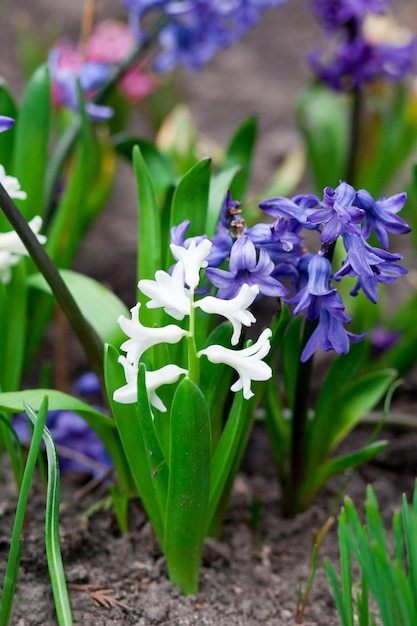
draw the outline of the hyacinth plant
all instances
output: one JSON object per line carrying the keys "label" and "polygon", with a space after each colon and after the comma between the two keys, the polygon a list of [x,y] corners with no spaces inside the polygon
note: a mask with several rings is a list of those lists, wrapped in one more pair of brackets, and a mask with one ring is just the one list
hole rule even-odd
{"label": "hyacinth plant", "polygon": [[[400,255],[388,252],[388,234],[405,234],[410,228],[397,214],[405,204],[406,194],[385,198],[374,192],[374,182],[357,184],[359,144],[357,128],[361,83],[353,83],[351,142],[322,156],[307,126],[305,135],[321,197],[313,194],[284,198],[281,193],[267,194],[259,206],[274,222],[245,224],[238,202],[246,188],[254,131],[253,121],[243,126],[230,144],[218,172],[212,175],[210,159],[203,159],[181,178],[163,153],[148,142],[132,151],[139,198],[138,265],[138,301],[129,314],[120,302],[109,308],[109,297],[88,306],[86,278],[55,270],[68,264],[85,229],[106,194],[96,189],[93,212],[86,211],[86,222],[70,207],[90,206],[86,187],[92,176],[97,160],[88,161],[92,144],[103,155],[98,171],[103,172],[114,156],[112,150],[102,152],[95,124],[105,123],[111,111],[105,99],[119,74],[158,37],[162,50],[155,67],[162,71],[180,64],[199,68],[219,49],[234,42],[257,18],[262,10],[281,2],[124,2],[138,43],[124,58],[109,69],[106,59],[72,57],[68,50],[53,50],[48,60],[57,104],[68,107],[61,123],[65,129],[46,168],[46,132],[38,154],[43,171],[25,184],[32,209],[44,193],[48,226],[46,253],[4,188],[0,185],[0,204],[49,287],[40,275],[30,276],[29,285],[39,290],[51,290],[72,324],[100,378],[102,371],[103,341],[113,343],[105,349],[105,385],[114,418],[67,395],[48,390],[49,408],[75,410],[93,427],[106,446],[114,464],[120,497],[138,490],[166,557],[170,578],[186,593],[196,592],[202,545],[206,534],[218,534],[226,501],[250,430],[254,408],[262,400],[282,486],[284,512],[290,516],[309,506],[329,477],[367,461],[385,445],[382,441],[340,458],[330,455],[366,412],[382,398],[397,374],[390,368],[364,375],[357,373],[364,337],[345,328],[352,321],[346,305],[359,293],[375,305],[380,287],[405,273]],[[325,379],[315,406],[309,402],[313,359],[319,350],[339,353]],[[46,393],[44,389],[0,394],[0,405],[4,411],[21,411],[23,399],[38,411]],[[257,322],[249,307],[265,305],[269,297],[274,314],[253,344],[243,344],[242,328]],[[49,110],[30,92],[19,113],[17,147],[26,149],[27,126],[37,131],[40,119],[22,115],[23,107],[36,102],[39,116]],[[353,4],[340,0],[326,19],[349,29],[363,27],[364,11],[343,16],[342,7],[353,9]],[[43,67],[31,86],[49,98],[49,73]],[[372,57],[376,69],[369,80],[382,76],[386,63],[385,48]],[[143,17],[159,16],[152,35],[143,31]],[[72,165],[61,196],[58,182],[64,163]],[[300,231],[304,229],[318,243],[311,253]],[[96,327],[106,328],[98,340],[85,318]],[[132,139],[118,143],[121,152],[132,146]],[[75,233],[66,249],[65,236],[72,226]],[[213,316],[225,317],[227,322],[216,327]],[[325,180],[323,173],[330,163],[336,167]],[[324,2],[315,7],[324,17]],[[344,142],[343,124],[337,131]],[[45,318],[43,305],[35,310]],[[313,113],[318,100],[311,96]],[[281,364],[275,360],[281,347]],[[43,329],[39,319],[34,330]],[[323,66],[316,57],[315,69]],[[375,11],[377,2],[366,7]],[[295,314],[290,322],[289,306]]]}
{"label": "hyacinth plant", "polygon": [[[366,2],[311,0],[309,4],[322,29],[325,45],[309,55],[308,61],[314,78],[300,95],[296,104],[298,125],[305,141],[309,164],[318,193],[327,185],[335,186],[344,179],[356,188],[365,188],[373,198],[383,197],[399,173],[406,182],[408,201],[403,212],[415,238],[416,177],[414,167],[410,181],[408,164],[412,157],[417,137],[415,75],[417,59],[417,37],[397,20],[393,11],[396,5],[388,0],[370,0]],[[360,293],[349,308],[352,318],[363,320],[362,328],[368,331],[374,341],[369,342],[363,357],[362,369],[368,371],[382,367],[394,367],[402,376],[414,365],[417,338],[413,315],[416,298],[414,292],[391,313],[385,303],[384,288],[380,288],[379,305],[370,308],[367,300]]]}

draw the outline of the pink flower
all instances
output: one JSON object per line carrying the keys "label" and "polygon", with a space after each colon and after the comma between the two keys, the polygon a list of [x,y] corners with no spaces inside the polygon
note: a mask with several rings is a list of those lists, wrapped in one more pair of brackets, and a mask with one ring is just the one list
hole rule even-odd
{"label": "pink flower", "polygon": [[[90,61],[96,61],[108,63],[117,63],[123,60],[129,53],[136,44],[135,38],[129,27],[122,22],[111,19],[106,19],[95,27],[89,40],[87,46],[87,59]],[[156,88],[156,82],[153,76],[147,73],[145,69],[147,63],[142,61],[135,64],[123,75],[119,82],[119,87],[123,95],[128,101],[133,102],[143,99]]]}

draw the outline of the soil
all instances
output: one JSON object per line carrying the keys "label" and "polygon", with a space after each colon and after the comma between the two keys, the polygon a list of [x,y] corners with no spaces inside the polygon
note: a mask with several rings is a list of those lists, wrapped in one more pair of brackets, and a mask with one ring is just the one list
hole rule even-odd
{"label": "soil", "polygon": [[[308,579],[313,536],[323,525],[331,513],[339,509],[338,495],[344,479],[338,478],[329,483],[313,506],[292,521],[281,517],[279,489],[263,425],[256,425],[241,471],[236,479],[221,541],[207,539],[204,551],[200,590],[196,596],[185,597],[167,580],[165,560],[155,544],[149,524],[137,501],[131,502],[129,512],[130,532],[120,535],[113,513],[104,507],[97,510],[97,504],[107,494],[104,486],[75,500],[73,495],[79,487],[73,478],[64,476],[62,486],[61,545],[74,621],[77,625],[182,626],[289,626],[295,624],[298,585],[305,586]],[[44,493],[37,479],[31,494],[23,552],[11,622],[11,626],[51,626],[56,623],[43,542]],[[356,472],[344,492],[349,495],[361,510],[367,484],[372,483],[388,525],[404,491],[411,497],[417,467],[416,458],[417,434],[386,432],[391,441],[390,447],[379,459]],[[337,529],[334,523],[320,551],[318,569],[302,623],[306,626],[339,626],[339,622],[322,565],[322,559],[328,556],[337,565]],[[4,571],[16,498],[11,480],[1,484],[0,571]],[[370,433],[363,428],[356,431],[345,445],[349,448],[365,443]],[[259,523],[255,512],[260,509]]]}
{"label": "soil", "polygon": [[[199,595],[184,597],[167,581],[165,561],[154,542],[151,530],[138,501],[130,503],[130,532],[121,537],[111,509],[95,507],[108,493],[105,485],[75,500],[80,483],[72,477],[62,477],[61,543],[74,620],[77,625],[188,626],[286,626],[295,624],[297,589],[308,580],[313,533],[323,526],[335,506],[344,478],[331,481],[310,509],[291,521],[281,517],[279,488],[265,433],[261,425],[255,428],[240,475],[236,479],[221,541],[209,540],[205,546]],[[251,191],[261,190],[287,150],[299,143],[293,116],[293,100],[308,74],[304,60],[306,52],[319,42],[318,29],[306,8],[306,0],[289,0],[285,5],[269,12],[238,46],[223,52],[198,74],[180,73],[184,93],[199,130],[224,147],[235,129],[248,115],[257,114],[260,122],[259,145]],[[121,162],[110,204],[100,217],[78,256],[76,267],[112,287],[131,307],[135,291],[136,205],[133,177],[127,164]],[[25,540],[11,624],[15,626],[48,626],[56,623],[44,548],[44,492],[38,476],[30,497]],[[385,432],[391,442],[387,451],[372,463],[357,471],[344,490],[361,509],[367,484],[372,482],[388,524],[404,490],[410,497],[417,471],[417,435],[410,431]],[[10,9],[10,28],[2,27],[0,71],[18,96],[23,88],[15,47],[16,28],[29,18],[35,30],[44,31],[50,27],[76,37],[82,0],[37,0],[35,9],[29,0],[22,0]],[[339,622],[323,569],[319,567],[304,617],[304,626],[338,626]],[[0,572],[4,572],[17,496],[4,458],[3,479],[0,485]],[[338,557],[336,525],[332,527],[320,552],[320,563],[326,555],[335,563]],[[132,131],[150,136],[152,129],[140,110],[132,121]],[[370,432],[359,428],[345,445],[353,450],[366,440]],[[103,15],[122,15],[118,3],[103,0],[98,4]],[[399,3],[407,18],[417,20],[412,0]],[[408,399],[408,412],[415,415],[416,399],[414,392]],[[80,350],[73,356],[80,370],[85,364]],[[108,590],[110,608],[103,607],[104,590]],[[256,512],[260,507],[260,521],[256,524]],[[94,593],[103,603],[94,604]],[[404,397],[400,409],[405,409]]]}

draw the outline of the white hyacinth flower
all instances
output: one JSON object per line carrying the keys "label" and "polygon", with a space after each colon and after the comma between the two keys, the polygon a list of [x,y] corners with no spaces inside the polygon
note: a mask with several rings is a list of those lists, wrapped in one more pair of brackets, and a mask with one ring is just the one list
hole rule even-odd
{"label": "white hyacinth flower", "polygon": [[200,269],[207,267],[207,263],[206,259],[212,246],[212,242],[208,239],[204,239],[197,245],[194,239],[191,241],[189,247],[187,248],[174,244],[169,244],[173,255],[176,260],[181,262],[184,268],[186,284],[193,290],[198,286],[200,278],[199,273]]}
{"label": "white hyacinth flower", "polygon": [[251,389],[251,381],[264,381],[269,379],[272,375],[272,371],[269,365],[261,360],[268,354],[270,347],[270,338],[272,334],[271,329],[267,328],[261,334],[256,342],[252,345],[241,350],[232,350],[219,345],[212,345],[200,351],[197,356],[205,355],[211,363],[223,363],[228,365],[235,369],[239,375],[239,379],[231,386],[231,390],[235,392],[243,388],[243,395],[246,400],[250,399],[254,395]]}
{"label": "white hyacinth flower", "polygon": [[14,199],[19,199],[23,200],[26,199],[27,195],[23,190],[21,190],[20,184],[17,178],[7,175],[3,166],[0,164],[0,182],[3,186],[10,197]]}
{"label": "white hyacinth flower", "polygon": [[189,292],[184,286],[184,267],[179,263],[175,265],[171,275],[164,271],[158,270],[155,275],[155,280],[143,279],[139,281],[138,286],[142,293],[152,299],[145,304],[149,309],[163,307],[166,313],[175,319],[182,320],[184,316],[190,314],[190,301]]}
{"label": "white hyacinth flower", "polygon": [[243,325],[248,327],[257,321],[253,314],[246,309],[252,304],[259,292],[259,287],[256,285],[249,286],[248,284],[244,284],[236,297],[229,300],[220,299],[212,296],[208,296],[195,303],[195,306],[200,308],[207,313],[212,314],[218,314],[224,317],[230,321],[233,327],[233,334],[231,340],[231,345],[236,345],[240,337],[242,326]]}
{"label": "white hyacinth flower", "polygon": [[[173,364],[169,364],[155,371],[146,371],[145,376],[145,383],[149,401],[152,406],[162,412],[166,412],[167,409],[160,398],[156,393],[156,389],[163,385],[175,383],[182,374],[188,374],[188,371]],[[127,384],[114,391],[113,397],[114,401],[124,404],[131,404],[137,402],[137,385],[138,369],[137,365],[129,362],[124,356],[120,356],[118,362],[123,366]]]}
{"label": "white hyacinth flower", "polygon": [[[3,284],[7,284],[10,280],[11,276],[11,267],[18,263],[22,255],[27,255],[28,253],[22,241],[15,231],[11,231],[6,233],[0,233],[0,279]],[[40,243],[45,244],[46,238],[44,235],[38,234],[42,226],[42,218],[39,216],[35,216],[28,224]]]}
{"label": "white hyacinth flower", "polygon": [[149,348],[160,343],[168,343],[173,344],[179,342],[181,338],[187,335],[187,331],[173,324],[158,328],[152,328],[144,326],[140,323],[139,318],[140,303],[137,303],[131,310],[131,320],[121,316],[117,319],[122,331],[130,338],[121,345],[121,350],[125,351],[127,360],[131,363],[137,364],[145,351]]}

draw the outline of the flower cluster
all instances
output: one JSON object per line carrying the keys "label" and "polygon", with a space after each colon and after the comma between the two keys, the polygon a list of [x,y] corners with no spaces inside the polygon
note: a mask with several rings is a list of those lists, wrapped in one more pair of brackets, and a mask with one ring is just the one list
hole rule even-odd
{"label": "flower cluster", "polygon": [[[52,98],[55,106],[63,106],[75,111],[79,110],[79,104],[77,80],[87,100],[86,105],[86,110],[91,119],[98,121],[109,119],[113,114],[112,108],[102,105],[98,105],[91,101],[91,96],[107,82],[112,66],[124,60],[136,45],[136,41],[129,27],[123,23],[115,20],[108,19],[98,24],[92,32],[85,46],[75,46],[67,40],[60,40],[50,51],[48,60],[52,81]],[[154,78],[146,72],[144,62],[136,62],[124,72],[118,83],[118,88],[125,99],[132,103],[139,101],[155,89],[156,84]]]}
{"label": "flower cluster", "polygon": [[146,371],[145,382],[150,404],[159,411],[166,411],[166,407],[156,392],[157,387],[176,382],[181,375],[190,376],[190,361],[194,358],[200,359],[203,355],[212,363],[224,363],[235,369],[238,374],[238,379],[231,387],[232,391],[243,390],[244,399],[252,398],[251,381],[263,381],[269,379],[272,373],[271,368],[262,360],[270,350],[271,329],[265,329],[255,343],[243,349],[231,349],[218,345],[209,345],[195,352],[195,309],[200,309],[208,314],[221,315],[231,323],[233,331],[231,339],[231,346],[237,345],[241,336],[242,326],[250,326],[256,321],[253,315],[248,309],[255,299],[259,292],[258,286],[247,282],[241,285],[235,297],[228,299],[210,296],[195,299],[196,291],[200,281],[200,270],[207,266],[212,242],[203,237],[198,243],[192,239],[187,247],[171,243],[171,252],[177,261],[171,273],[160,270],[155,273],[155,280],[146,279],[140,280],[138,285],[141,292],[149,298],[147,308],[163,308],[168,315],[176,320],[188,319],[188,330],[174,324],[153,328],[142,325],[140,321],[140,302],[131,309],[131,320],[121,316],[118,321],[128,339],[122,344],[121,350],[127,354],[118,358],[123,367],[127,384],[115,391],[114,400],[121,403],[134,403],[137,399],[137,378],[139,364],[145,352],[150,348],[161,343],[176,344],[185,337],[189,340],[189,363],[187,368],[170,363],[154,371]]}
{"label": "flower cluster", "polygon": [[256,24],[262,11],[273,6],[282,4],[285,0],[185,0],[181,1],[165,0],[121,0],[129,14],[129,19],[132,30],[141,42],[146,37],[141,27],[141,21],[144,15],[154,9],[160,9],[167,18],[167,22],[160,32],[159,42],[163,50],[156,60],[155,71],[166,72],[179,65],[184,65],[192,69],[198,69],[211,59],[217,51],[236,42],[245,32]]}
{"label": "flower cluster", "polygon": [[[317,76],[336,90],[352,91],[363,84],[381,78],[392,80],[398,80],[414,69],[417,49],[417,40],[409,36],[404,37],[403,30],[399,37],[392,36],[380,41],[372,35],[372,27],[366,27],[370,17],[374,14],[386,12],[386,0],[311,0],[311,5],[326,32],[326,40],[330,32],[343,39],[336,44],[334,55],[328,60],[322,50],[312,52],[309,59],[310,65]],[[394,33],[394,26],[390,31]]]}
{"label": "flower cluster", "polygon": [[[354,296],[361,290],[370,301],[377,303],[379,283],[391,283],[407,271],[400,263],[401,255],[388,252],[389,234],[406,234],[411,228],[397,215],[406,202],[406,193],[376,200],[365,189],[357,190],[343,181],[336,189],[325,187],[322,201],[314,195],[299,195],[291,199],[281,197],[271,198],[260,203],[260,208],[275,220],[272,224],[259,223],[248,229],[240,214],[239,205],[228,196],[224,205],[216,234],[213,238],[210,254],[207,258],[210,266],[204,271],[212,284],[219,288],[218,296],[232,301],[243,285],[250,285],[258,290],[257,296],[266,295],[282,298],[294,306],[294,313],[298,314],[304,311],[308,320],[314,321],[316,326],[302,352],[301,361],[307,361],[317,349],[334,350],[339,354],[348,353],[350,342],[362,340],[364,334],[356,335],[347,331],[344,325],[351,321],[335,285],[345,276],[357,277],[356,283],[350,294]],[[320,238],[320,249],[314,254],[307,249],[302,233],[303,229],[318,231]],[[334,273],[331,262],[335,243],[340,238],[343,242],[346,256],[340,268]],[[185,239],[188,223],[186,222],[175,229],[174,235],[186,247],[195,244],[195,238]],[[382,247],[372,246],[368,240],[374,232]],[[292,295],[281,283],[289,279]],[[228,260],[228,269],[214,267]]]}

